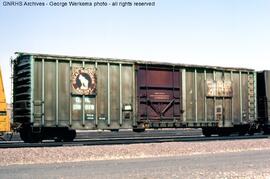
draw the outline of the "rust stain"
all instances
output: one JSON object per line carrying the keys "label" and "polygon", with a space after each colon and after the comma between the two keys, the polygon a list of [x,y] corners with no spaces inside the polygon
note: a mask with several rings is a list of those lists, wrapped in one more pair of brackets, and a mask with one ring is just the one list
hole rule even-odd
{"label": "rust stain", "polygon": [[207,88],[207,93],[206,95],[210,97],[218,96],[223,97],[231,97],[233,96],[232,83],[231,81],[208,81],[206,82]]}

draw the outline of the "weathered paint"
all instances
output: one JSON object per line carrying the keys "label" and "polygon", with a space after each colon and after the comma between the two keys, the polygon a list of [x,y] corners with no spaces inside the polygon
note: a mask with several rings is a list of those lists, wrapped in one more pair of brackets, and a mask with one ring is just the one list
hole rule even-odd
{"label": "weathered paint", "polygon": [[[30,106],[33,105],[29,114],[25,113],[21,118],[15,111],[15,121],[22,121],[32,117],[35,126],[70,126],[75,129],[108,129],[131,128],[139,122],[158,123],[162,126],[168,127],[170,123],[178,126],[185,125],[189,127],[198,127],[201,125],[217,125],[221,127],[230,127],[233,125],[239,125],[243,122],[247,122],[252,117],[240,118],[248,111],[256,110],[256,106],[253,107],[246,104],[252,97],[248,88],[248,78],[255,78],[255,75],[248,76],[248,73],[252,74],[255,71],[247,69],[241,69],[241,74],[239,69],[215,67],[211,67],[204,68],[200,66],[164,64],[122,60],[70,57],[31,54],[34,62],[33,69],[30,73],[31,79],[29,85],[33,84],[33,100],[26,98],[25,102]],[[90,95],[73,93],[71,87],[71,74],[73,68],[95,68],[97,77],[97,86],[96,93]],[[17,74],[23,69],[17,68],[23,63],[27,63],[31,64],[31,57],[25,53],[17,57],[18,63],[14,73],[16,77],[22,79],[28,77]],[[211,95],[207,95],[209,81],[216,85],[213,86],[215,92]],[[19,83],[15,80],[14,85],[14,96],[22,94],[18,89]],[[216,118],[217,112],[217,107],[221,107],[222,116],[218,122]],[[21,105],[21,99],[15,97],[15,105]],[[25,90],[26,95],[32,91]]]}
{"label": "weathered paint", "polygon": [[11,131],[10,130],[10,119],[7,113],[7,107],[6,100],[2,78],[1,67],[0,70],[0,133],[5,132]]}
{"label": "weathered paint", "polygon": [[195,68],[194,73],[194,82],[195,96],[195,100],[194,98],[195,102],[195,122],[198,122],[198,95],[197,97],[198,92],[197,83],[198,85],[197,78],[197,71]]}
{"label": "weathered paint", "polygon": [[31,77],[31,83],[30,92],[31,90],[30,95],[30,117],[31,115],[30,119],[30,122],[33,123],[34,121],[34,74],[33,76],[34,72],[34,57],[32,56],[30,56],[30,61]]}
{"label": "weathered paint", "polygon": [[[207,97],[205,94],[204,99],[204,122],[207,122]],[[207,79],[206,70],[204,70],[204,71],[204,82],[205,84]],[[204,87],[204,92],[206,90]]]}
{"label": "weathered paint", "polygon": [[119,120],[120,120],[119,122],[120,126],[121,126],[123,122],[122,113],[122,109],[123,105],[122,100],[122,65],[120,62],[119,67]]}
{"label": "weathered paint", "polygon": [[269,127],[270,125],[270,81],[270,71],[263,71],[258,73],[256,77],[257,83],[257,88],[256,93],[258,97],[258,100],[256,105],[257,113],[256,111],[256,116],[258,116],[258,119],[260,122],[262,124]]}
{"label": "weathered paint", "polygon": [[45,115],[44,117],[45,109],[44,103],[45,99],[45,68],[44,59],[42,59],[42,85],[41,83],[42,89],[42,99],[41,97],[42,103],[42,121],[41,125],[44,126],[45,122]]}
{"label": "weathered paint", "polygon": [[240,70],[239,75],[239,87],[240,101],[240,121],[242,124],[243,120],[243,105],[242,98],[243,100],[242,95],[242,74]]}
{"label": "weathered paint", "polygon": [[163,67],[147,65],[140,65],[137,77],[137,83],[139,102],[138,100],[139,108],[139,115],[140,121],[153,121],[168,120],[172,121],[175,119],[180,121],[180,88],[179,79],[180,75],[179,70],[174,71],[174,67]]}
{"label": "weathered paint", "polygon": [[[186,71],[185,69],[181,69],[181,74],[180,73],[178,74],[183,76],[182,77],[182,87],[181,85],[182,90],[181,88],[182,93],[179,95],[182,95],[182,106],[181,104],[182,108],[182,120],[185,124],[186,120]],[[181,76],[178,78],[180,79]]]}
{"label": "weathered paint", "polygon": [[[106,129],[123,127],[124,128],[132,128],[133,111],[127,112],[125,113],[132,113],[130,119],[124,119],[122,107],[125,104],[133,105],[132,99],[133,94],[128,91],[133,89],[132,70],[132,64],[121,64],[121,85],[120,84],[120,66],[119,62],[111,63],[99,63],[95,61],[87,60],[84,63],[76,61],[59,59],[35,58],[34,61],[35,71],[33,76],[35,80],[34,97],[34,119],[35,126],[70,126],[77,129],[93,129],[97,128]],[[99,73],[99,79],[100,85],[96,95],[92,96],[80,95],[72,94],[71,87],[71,83],[70,75],[75,67],[82,67],[88,68],[93,66],[97,68]],[[107,100],[98,102],[96,98],[104,99],[105,95]],[[103,82],[106,82],[105,89],[102,87],[104,86]],[[123,86],[120,92],[120,86]],[[107,68],[103,68],[105,64]],[[121,121],[119,119],[122,114]]]}
{"label": "weathered paint", "polygon": [[58,66],[58,60],[56,60],[55,69],[56,70],[55,75],[55,88],[56,86],[55,91],[56,89],[55,93],[56,95],[55,102],[56,110],[55,115],[56,123],[55,121],[57,127],[59,124],[59,101],[58,103],[59,97],[59,88],[58,90],[59,86],[59,74],[58,69],[59,71]]}
{"label": "weathered paint", "polygon": [[[71,97],[67,98],[69,99],[68,104],[69,102],[69,126],[72,126],[72,103],[71,105],[72,101],[72,98]],[[69,74],[73,73],[72,72],[71,68],[72,70],[72,62],[70,59],[69,64]],[[69,88],[69,94],[71,94],[71,87],[69,86],[68,90]]]}
{"label": "weathered paint", "polygon": [[254,120],[257,120],[257,116],[258,118],[257,113],[258,112],[257,105],[257,73],[254,72],[253,75],[254,73],[254,105],[255,109],[254,110]]}
{"label": "weathered paint", "polygon": [[[233,124],[234,121],[233,120],[234,107],[233,104],[233,98],[231,101],[231,123]],[[230,74],[230,79],[233,84],[233,71],[231,71]]]}

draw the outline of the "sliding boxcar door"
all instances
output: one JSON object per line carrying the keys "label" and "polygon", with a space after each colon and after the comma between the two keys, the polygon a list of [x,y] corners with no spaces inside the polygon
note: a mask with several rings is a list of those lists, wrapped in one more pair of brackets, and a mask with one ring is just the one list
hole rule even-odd
{"label": "sliding boxcar door", "polygon": [[137,84],[138,113],[140,121],[165,121],[163,120],[169,121],[180,120],[180,93],[181,95],[180,88],[181,81],[180,73],[179,69],[174,69],[174,67],[164,67],[149,65],[141,65],[138,67],[137,80]]}

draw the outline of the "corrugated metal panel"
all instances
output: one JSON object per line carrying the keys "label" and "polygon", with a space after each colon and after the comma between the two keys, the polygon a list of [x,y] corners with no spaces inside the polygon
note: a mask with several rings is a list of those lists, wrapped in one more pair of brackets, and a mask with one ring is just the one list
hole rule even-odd
{"label": "corrugated metal panel", "polygon": [[[84,105],[83,109],[85,118],[85,121],[84,128],[88,129],[92,129],[96,128],[96,110],[97,106],[96,105],[97,95],[91,95],[89,96],[85,96],[84,99]],[[85,61],[84,67],[86,68],[84,69],[95,70],[93,71],[97,72],[96,63],[95,61],[91,62]],[[97,94],[97,91],[93,92],[93,93]],[[97,82],[96,84],[98,85]]]}
{"label": "corrugated metal panel", "polygon": [[189,122],[193,122],[195,119],[195,86],[194,70],[192,69],[188,69],[186,72],[186,121]]}
{"label": "corrugated metal panel", "polygon": [[[44,114],[45,118],[45,126],[55,126],[56,124],[56,115],[59,115],[57,114],[56,113],[56,65],[55,61],[45,61],[45,74],[44,79],[45,77],[44,90],[45,95],[44,104],[45,110]],[[36,91],[36,86],[35,89]]]}
{"label": "corrugated metal panel", "polygon": [[[34,78],[34,126],[41,126],[43,125],[48,127],[57,126],[70,126],[76,129],[106,129],[131,128],[132,126],[133,108],[133,94],[129,92],[132,91],[134,87],[132,78],[133,74],[132,64],[111,63],[110,65],[107,63],[98,63],[95,61],[67,61],[56,59],[35,59],[33,76]],[[96,94],[92,95],[82,95],[75,91],[73,87],[74,77],[74,71],[82,69],[92,69],[96,68],[97,78],[97,87]],[[131,105],[131,110],[123,110],[123,105]],[[109,99],[111,103],[107,103]],[[120,121],[120,116],[122,117]]]}
{"label": "corrugated metal panel", "polygon": [[[224,125],[228,127],[231,127],[232,125],[232,106],[231,108],[232,102],[232,98],[230,97],[224,97],[223,100],[223,108],[226,109],[223,113],[224,113]],[[224,77],[224,82],[228,82],[230,84],[232,83],[231,78],[231,72],[229,71],[223,73]],[[228,90],[229,91],[232,89],[230,88],[231,89],[225,87],[224,85],[224,90]],[[226,92],[224,91],[224,93],[228,93],[230,92]],[[229,85],[228,85],[228,86],[232,87]]]}
{"label": "corrugated metal panel", "polygon": [[204,101],[205,97],[205,85],[204,74],[204,70],[197,70],[197,119],[198,117],[197,121],[204,121],[204,117],[205,109],[204,111],[205,105]]}
{"label": "corrugated metal panel", "polygon": [[[215,105],[214,98],[207,98],[206,106],[207,108],[207,121],[213,121],[214,123],[215,119]],[[207,75],[206,73],[206,80],[209,81],[214,81],[214,76],[213,71],[206,71]],[[208,96],[206,95],[205,95],[206,97]]]}
{"label": "corrugated metal panel", "polygon": [[[136,111],[135,96],[136,98],[134,91],[135,93],[135,80],[133,79],[135,74],[135,70],[133,69],[133,65],[124,65],[123,63],[122,68],[122,108],[121,113],[122,111],[123,122],[122,127],[125,128],[131,128],[134,123],[135,113],[136,115]],[[123,111],[124,105],[128,105],[132,107],[133,109],[130,111]]]}
{"label": "corrugated metal panel", "polygon": [[[249,115],[248,111],[253,110],[254,106],[250,106],[248,102],[251,94],[251,91],[248,90],[249,86],[248,80],[253,80],[253,72],[249,72],[252,74],[248,79],[248,73],[244,72],[220,71],[213,71],[202,69],[187,69],[186,77],[185,81],[187,81],[186,88],[186,108],[187,122],[200,124],[206,122],[210,124],[213,123],[217,123],[221,127],[232,127],[233,124],[238,125],[249,122]],[[254,101],[254,95],[253,98]]]}
{"label": "corrugated metal panel", "polygon": [[107,92],[108,86],[108,69],[107,64],[103,63],[99,64],[98,63],[97,74],[97,92],[98,100],[97,104],[98,108],[97,107],[98,113],[97,112],[98,120],[98,127],[101,128],[105,128],[107,127],[108,115],[107,117],[108,111],[108,90]]}
{"label": "corrugated metal panel", "polygon": [[[185,123],[186,121],[187,108],[186,107],[186,69],[181,69],[181,71],[182,79],[180,81],[180,85],[182,81],[181,89],[182,87],[180,95],[182,100],[181,99],[182,104],[180,108],[181,110],[182,108],[181,114],[182,112],[182,122]],[[180,80],[181,76],[179,78]]]}
{"label": "corrugated metal panel", "polygon": [[44,117],[43,107],[42,88],[43,82],[42,77],[43,79],[43,70],[44,70],[41,62],[35,62],[34,65],[34,73],[37,75],[33,75],[34,79],[34,84],[37,84],[35,85],[41,87],[36,89],[35,88],[34,99],[34,121],[35,125],[41,125],[43,117]]}
{"label": "corrugated metal panel", "polygon": [[111,124],[112,128],[119,128],[120,126],[120,113],[119,115],[120,107],[120,97],[119,99],[120,93],[120,69],[119,64],[111,64],[110,67],[110,87],[110,91],[113,93],[109,93],[110,99],[110,110],[111,116],[110,114],[111,120]]}
{"label": "corrugated metal panel", "polygon": [[[226,68],[222,69],[197,68],[197,66],[176,66],[160,64],[156,63],[150,64],[137,63],[136,61],[120,61],[92,58],[77,58],[57,56],[34,56],[32,63],[33,71],[31,73],[31,60],[29,56],[19,56],[17,60],[18,64],[14,68],[14,91],[14,106],[26,105],[28,107],[26,111],[15,112],[14,117],[20,119],[20,112],[24,112],[23,117],[31,120],[31,114],[30,110],[33,110],[33,118],[35,126],[70,126],[76,129],[108,129],[129,128],[141,121],[162,123],[166,122],[182,124],[189,124],[189,126],[198,126],[205,122],[207,125],[217,124],[221,127],[231,127],[233,123],[236,125],[254,120],[254,116],[256,112],[256,108],[252,103],[255,99],[254,89],[256,88],[254,80],[255,76],[253,71],[237,71],[237,69],[229,70]],[[31,104],[31,89],[33,89],[33,103]],[[82,73],[90,75],[88,80]],[[22,87],[26,92],[17,90]],[[25,95],[22,100],[19,95]],[[26,107],[23,106],[16,109],[18,110]],[[25,81],[23,85],[18,82]]]}
{"label": "corrugated metal panel", "polygon": [[239,110],[240,112],[240,98],[239,81],[240,77],[239,72],[234,72],[233,75],[233,81],[232,85],[233,89],[233,108],[234,106],[233,111],[233,123],[235,124],[240,123],[240,117],[241,119],[240,115]]}
{"label": "corrugated metal panel", "polygon": [[59,110],[58,108],[59,114],[58,112],[59,124],[61,126],[69,126],[70,122],[69,123],[70,105],[69,107],[70,99],[69,95],[70,97],[70,70],[69,63],[63,61],[59,61],[59,66],[58,64],[59,69],[58,72],[59,80],[58,85],[59,83],[58,91],[58,95],[59,97],[58,102]]}

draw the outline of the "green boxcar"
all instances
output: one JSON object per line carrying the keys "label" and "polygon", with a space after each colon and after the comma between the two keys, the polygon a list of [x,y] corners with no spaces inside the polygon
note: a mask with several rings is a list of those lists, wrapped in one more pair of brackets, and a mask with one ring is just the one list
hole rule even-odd
{"label": "green boxcar", "polygon": [[174,128],[187,127],[202,128],[205,135],[216,133],[225,134],[236,130],[243,133],[256,123],[256,72],[251,69],[229,68],[163,63],[136,61],[129,60],[81,57],[25,53],[18,53],[17,57],[13,62],[13,90],[14,121],[23,124],[20,131],[21,137],[25,142],[37,142],[43,139],[52,138],[60,140],[73,140],[76,129],[97,129],[108,130],[131,129],[142,131],[146,128]]}

